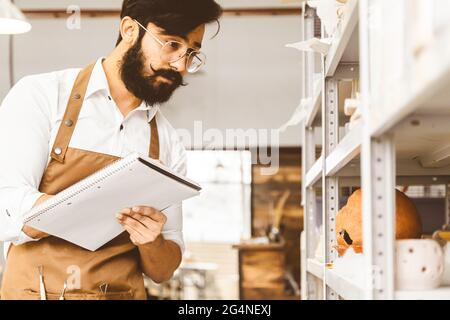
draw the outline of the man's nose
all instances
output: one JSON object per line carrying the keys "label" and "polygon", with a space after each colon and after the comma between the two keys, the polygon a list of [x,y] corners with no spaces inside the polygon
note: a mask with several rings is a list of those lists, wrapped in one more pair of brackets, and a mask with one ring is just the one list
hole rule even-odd
{"label": "man's nose", "polygon": [[186,68],[186,61],[187,57],[185,54],[185,56],[178,60],[170,64],[172,70],[176,71],[182,75],[185,75],[187,71]]}

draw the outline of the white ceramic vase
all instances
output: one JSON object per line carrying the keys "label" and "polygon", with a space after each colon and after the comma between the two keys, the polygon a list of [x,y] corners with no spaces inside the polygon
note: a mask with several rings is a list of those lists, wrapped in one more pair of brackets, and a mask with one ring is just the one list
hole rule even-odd
{"label": "white ceramic vase", "polygon": [[413,239],[409,240],[396,240],[396,290],[429,290],[438,287],[441,283],[442,276],[444,271],[444,261],[442,249],[436,241],[429,239]]}
{"label": "white ceramic vase", "polygon": [[449,286],[450,286],[450,242],[446,242],[448,243],[444,246],[444,272],[442,280],[442,285]]}

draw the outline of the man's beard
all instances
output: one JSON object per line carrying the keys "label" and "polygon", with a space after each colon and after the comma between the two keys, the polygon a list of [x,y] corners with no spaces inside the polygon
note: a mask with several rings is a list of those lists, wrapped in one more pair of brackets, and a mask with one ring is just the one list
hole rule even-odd
{"label": "man's beard", "polygon": [[[143,100],[150,106],[159,103],[163,103],[168,101],[176,89],[183,84],[183,78],[180,73],[169,69],[160,69],[156,70],[150,65],[149,65],[153,73],[150,77],[145,75],[145,59],[141,49],[141,41],[137,41],[127,52],[124,56],[120,68],[120,72],[122,80],[129,91],[138,98]],[[158,80],[159,77],[169,80],[169,82]]]}

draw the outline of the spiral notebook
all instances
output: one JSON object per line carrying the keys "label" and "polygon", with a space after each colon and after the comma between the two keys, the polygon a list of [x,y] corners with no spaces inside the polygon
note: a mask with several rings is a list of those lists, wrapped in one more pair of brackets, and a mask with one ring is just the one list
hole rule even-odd
{"label": "spiral notebook", "polygon": [[170,219],[170,211],[163,211],[173,205],[178,205],[184,200],[199,194],[201,187],[195,182],[176,173],[159,162],[136,153],[134,153],[124,158],[120,159],[59,193],[47,201],[35,207],[26,214],[25,224],[41,231],[60,238],[92,251],[96,250],[123,232],[124,228],[118,223],[115,216],[121,209],[136,206],[149,206],[161,211]]}

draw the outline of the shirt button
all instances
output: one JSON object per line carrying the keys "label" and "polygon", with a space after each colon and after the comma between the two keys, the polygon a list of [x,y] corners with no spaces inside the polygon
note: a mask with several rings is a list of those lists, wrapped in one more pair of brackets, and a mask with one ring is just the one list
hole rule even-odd
{"label": "shirt button", "polygon": [[112,100],[111,96],[109,96],[108,94],[108,98],[111,102]]}
{"label": "shirt button", "polygon": [[121,132],[124,128],[123,124],[121,124],[120,126],[120,130]]}
{"label": "shirt button", "polygon": [[61,155],[62,151],[62,149],[58,147],[54,149],[55,154],[57,155]]}

